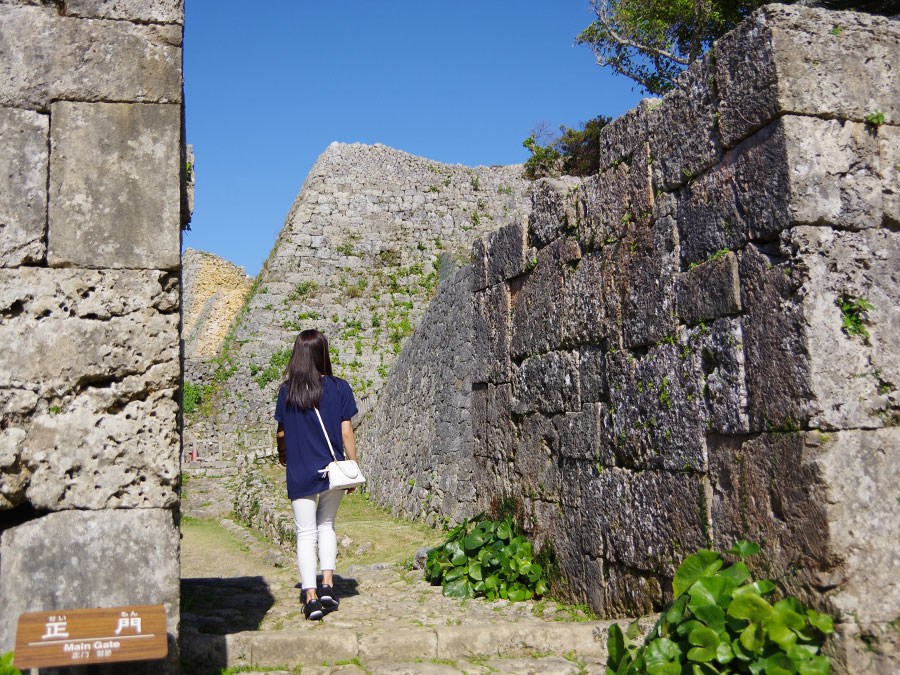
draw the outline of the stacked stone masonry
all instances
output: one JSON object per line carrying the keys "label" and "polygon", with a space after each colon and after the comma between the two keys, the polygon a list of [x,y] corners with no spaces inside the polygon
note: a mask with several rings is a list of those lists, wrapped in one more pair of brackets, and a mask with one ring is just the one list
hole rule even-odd
{"label": "stacked stone masonry", "polygon": [[[658,609],[671,597],[673,571],[687,553],[705,547],[727,549],[739,538],[764,544],[754,569],[805,601],[836,616],[839,634],[829,645],[837,673],[900,671],[900,499],[900,211],[900,98],[900,22],[866,15],[772,4],[759,10],[683,74],[675,91],[642,104],[604,128],[599,175],[536,181],[529,222],[508,225],[474,242],[472,267],[474,298],[458,286],[441,295],[442,322],[466,328],[472,312],[473,371],[433,380],[444,392],[418,385],[419,372],[436,372],[466,351],[457,336],[438,352],[428,324],[412,339],[385,389],[395,404],[364,424],[365,447],[392,446],[373,470],[373,493],[410,517],[424,514],[422,505],[441,496],[442,479],[419,483],[423,472],[449,456],[461,456],[455,484],[476,486],[473,510],[490,509],[496,497],[513,497],[537,545],[552,543],[572,601],[587,602],[602,616],[621,616]],[[439,434],[424,402],[454,396],[456,385],[471,379],[472,463],[454,435]],[[870,304],[843,311],[839,304],[863,299]],[[459,504],[451,500],[442,517],[457,515]],[[876,110],[884,114],[883,124],[866,121]]]}
{"label": "stacked stone masonry", "polygon": [[440,278],[469,256],[471,239],[503,224],[524,221],[528,199],[521,166],[470,167],[442,164],[383,146],[333,143],[317,160],[287,216],[285,224],[226,340],[219,360],[205,366],[198,358],[189,362],[188,378],[219,387],[215,416],[195,415],[188,420],[187,438],[226,438],[229,445],[243,443],[247,433],[272,428],[275,396],[283,375],[284,361],[301,329],[320,329],[329,339],[334,374],[349,380],[362,413],[370,408],[401,348],[420,321]]}
{"label": "stacked stone masonry", "polygon": [[107,668],[106,672],[176,672],[179,614],[178,511],[180,479],[180,231],[187,220],[182,119],[182,60],[183,4],[181,0],[32,2],[0,1],[0,171],[4,178],[0,201],[0,381],[0,653],[12,650],[18,617],[22,612],[161,603],[166,609],[171,654],[167,662]]}

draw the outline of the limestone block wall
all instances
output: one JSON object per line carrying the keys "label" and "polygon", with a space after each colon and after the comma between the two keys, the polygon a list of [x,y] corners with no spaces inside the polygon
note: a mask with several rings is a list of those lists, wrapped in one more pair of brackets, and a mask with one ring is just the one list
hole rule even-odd
{"label": "limestone block wall", "polygon": [[[897,672],[900,605],[900,475],[900,264],[898,128],[900,124],[900,23],[863,14],[773,5],[760,9],[682,76],[676,89],[661,99],[646,101],[605,128],[599,175],[536,182],[528,225],[514,223],[474,242],[473,381],[470,400],[477,509],[490,507],[495,496],[513,496],[537,544],[552,543],[571,599],[588,602],[600,615],[618,616],[659,609],[671,595],[671,580],[679,560],[698,547],[728,548],[741,537],[764,544],[755,570],[837,618],[839,635],[830,645],[836,672]],[[435,459],[412,459],[417,451],[440,457],[455,440],[443,436],[431,447],[401,429],[377,437],[393,441],[394,474],[410,474]],[[420,502],[396,487],[371,487],[409,515],[418,515]],[[411,419],[420,406],[405,396],[411,379],[398,371],[393,387]],[[468,309],[456,315],[464,327]]]}
{"label": "limestone block wall", "polygon": [[[0,12],[0,232],[0,409],[0,652],[12,650],[18,616],[27,611],[160,603],[166,606],[171,657],[168,664],[147,664],[147,673],[175,668],[179,613],[178,510],[181,432],[179,409],[180,245],[184,176],[181,53],[184,6],[180,0],[158,0],[152,3],[69,0],[65,3],[3,1]],[[144,672],[131,664],[109,672]]]}
{"label": "limestone block wall", "polygon": [[474,359],[472,340],[472,267],[467,265],[444,281],[422,317],[417,330],[407,342],[373,408],[359,426],[358,437],[363,471],[369,480],[369,494],[380,504],[391,506],[396,513],[423,519],[430,524],[442,523],[455,524],[474,514],[475,500],[473,441],[470,397]]}
{"label": "limestone block wall", "polygon": [[203,360],[215,357],[220,351],[231,324],[244,304],[253,282],[242,268],[211,253],[188,248],[183,252],[182,271],[184,290],[184,326],[185,360]]}
{"label": "limestone block wall", "polygon": [[237,320],[218,376],[222,386],[216,420],[190,419],[190,430],[214,429],[225,438],[238,438],[232,433],[249,428],[271,428],[275,397],[286,361],[273,364],[273,356],[286,357],[300,331],[311,327],[323,331],[330,341],[334,373],[350,381],[362,413],[371,405],[403,343],[417,325],[440,279],[440,259],[469,258],[471,238],[506,223],[523,220],[527,205],[527,181],[521,178],[522,166],[469,167],[441,164],[384,146],[334,143],[318,158],[288,214],[284,226],[251,291],[246,307]]}

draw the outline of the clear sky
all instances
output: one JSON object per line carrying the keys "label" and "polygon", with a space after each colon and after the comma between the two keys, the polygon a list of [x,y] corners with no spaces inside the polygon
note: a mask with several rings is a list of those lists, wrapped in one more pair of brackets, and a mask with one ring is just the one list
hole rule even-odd
{"label": "clear sky", "polygon": [[474,165],[522,163],[529,155],[521,145],[537,122],[575,126],[600,114],[618,117],[641,100],[632,82],[596,65],[588,47],[573,45],[576,34],[591,22],[590,0],[492,0],[444,2],[429,0],[385,0],[376,3],[357,0],[268,0],[248,3],[231,0],[187,0],[184,51],[187,141],[194,145],[197,180],[194,216],[183,246],[213,252],[243,267],[253,276],[259,271],[311,166],[332,141],[378,143],[441,162]]}

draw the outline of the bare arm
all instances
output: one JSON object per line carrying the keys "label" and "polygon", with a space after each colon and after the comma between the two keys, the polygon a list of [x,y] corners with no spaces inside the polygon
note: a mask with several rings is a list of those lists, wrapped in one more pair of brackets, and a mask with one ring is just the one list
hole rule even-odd
{"label": "bare arm", "polygon": [[355,440],[351,421],[347,420],[343,420],[341,426],[344,453],[347,459],[357,460]]}
{"label": "bare arm", "polygon": [[285,436],[283,424],[279,422],[277,427],[276,438],[278,453],[278,460],[280,465],[286,466],[286,451]]}

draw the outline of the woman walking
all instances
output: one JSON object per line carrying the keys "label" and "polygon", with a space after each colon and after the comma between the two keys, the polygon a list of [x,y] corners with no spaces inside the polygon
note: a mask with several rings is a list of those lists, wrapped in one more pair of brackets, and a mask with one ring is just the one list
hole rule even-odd
{"label": "woman walking", "polygon": [[[297,552],[305,615],[308,620],[322,619],[326,610],[333,611],[338,608],[339,601],[333,587],[333,575],[336,563],[337,547],[334,525],[335,517],[345,489],[329,490],[329,480],[321,472],[332,460],[328,439],[338,458],[356,460],[356,447],[350,419],[358,412],[351,388],[345,380],[333,376],[327,340],[320,331],[306,329],[297,336],[287,370],[287,377],[280,387],[276,406],[277,440],[280,464],[286,467],[286,479],[297,531]],[[316,589],[316,550],[322,574],[321,594]]]}

